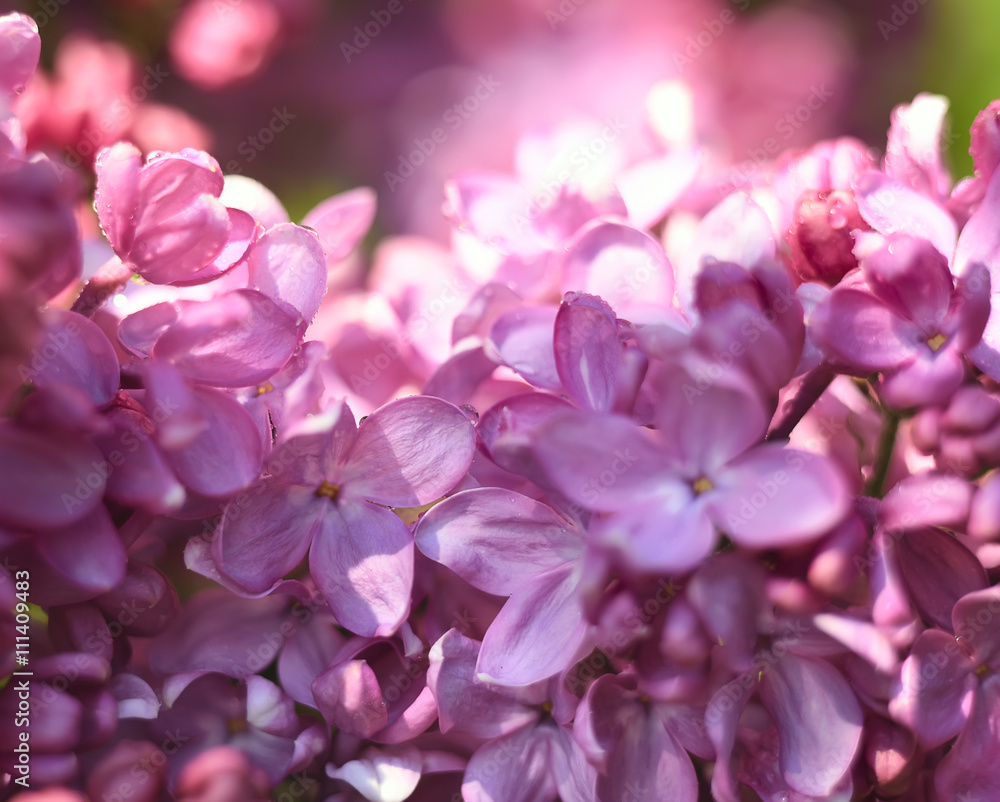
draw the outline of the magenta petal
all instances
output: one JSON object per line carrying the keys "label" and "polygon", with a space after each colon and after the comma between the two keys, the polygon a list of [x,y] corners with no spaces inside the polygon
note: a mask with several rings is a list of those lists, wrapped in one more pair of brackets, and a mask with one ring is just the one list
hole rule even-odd
{"label": "magenta petal", "polygon": [[493,405],[482,416],[477,426],[477,431],[483,447],[490,459],[506,470],[526,477],[540,483],[545,483],[534,449],[538,435],[536,431],[537,427],[555,413],[569,410],[573,407],[568,401],[548,393],[528,392],[505,399]]}
{"label": "magenta petal", "polygon": [[38,551],[49,564],[76,586],[87,591],[89,596],[95,596],[111,590],[125,578],[127,558],[121,539],[106,509],[101,505],[84,518],[63,529],[50,530],[37,540]]}
{"label": "magenta petal", "polygon": [[289,597],[277,594],[259,599],[245,599],[218,587],[198,593],[188,601],[170,628],[151,641],[148,656],[151,667],[160,674],[173,675],[191,672],[221,672],[230,677],[241,678],[260,670],[270,663],[284,642],[290,603]]}
{"label": "magenta petal", "polygon": [[350,660],[333,666],[316,677],[312,685],[312,692],[320,711],[329,724],[349,734],[361,738],[369,738],[388,724],[388,709],[375,673],[365,660]]}
{"label": "magenta petal", "polygon": [[855,195],[860,213],[866,222],[876,231],[884,235],[900,233],[928,239],[946,259],[951,259],[955,250],[957,235],[955,222],[947,211],[932,200],[898,181],[876,171],[868,171],[856,181]]}
{"label": "magenta petal", "polygon": [[963,647],[972,651],[972,659],[977,665],[988,664],[995,669],[1000,663],[1000,611],[1000,586],[995,585],[988,588],[970,593],[962,597],[955,605],[952,611],[952,620],[956,637]]}
{"label": "magenta petal", "polygon": [[715,522],[742,546],[750,548],[780,548],[811,540],[829,531],[848,513],[851,501],[848,485],[834,462],[823,456],[774,444],[767,444],[753,449],[714,475],[718,493],[712,493],[709,503]]}
{"label": "magenta petal", "polygon": [[22,93],[28,81],[34,73],[39,60],[41,46],[37,23],[27,15],[16,13],[9,13],[0,17],[0,90],[6,98],[11,98]]}
{"label": "magenta petal", "polygon": [[591,802],[595,799],[597,774],[594,768],[587,760],[583,751],[567,729],[549,724],[544,724],[538,729],[549,737],[551,753],[551,769],[561,802]]}
{"label": "magenta petal", "polygon": [[363,498],[382,504],[401,507],[419,506],[440,498],[461,480],[470,468],[475,449],[475,429],[467,416],[455,406],[438,398],[414,396],[395,400],[375,411],[359,427],[357,437],[349,456],[345,491],[355,498]]}
{"label": "magenta petal", "polygon": [[220,254],[229,239],[231,223],[227,208],[217,199],[223,188],[223,177],[217,163],[206,154],[191,150],[152,156],[139,172],[138,208],[133,242],[127,253],[115,251],[151,283],[167,283],[186,280],[200,271]]}
{"label": "magenta petal", "polygon": [[179,302],[179,317],[158,339],[153,349],[154,358],[171,362],[191,380],[208,385],[231,388],[250,386],[267,380],[289,360],[298,346],[302,330],[300,325],[273,300],[255,290],[236,290],[205,302]]}
{"label": "magenta petal", "polygon": [[58,440],[18,427],[8,421],[0,427],[0,484],[3,488],[0,498],[0,520],[7,525],[38,529],[64,526],[85,516],[100,504],[106,481],[107,467],[99,451],[86,441],[63,438]]}
{"label": "magenta petal", "polygon": [[689,756],[667,729],[662,718],[651,711],[639,718],[637,725],[627,729],[610,759],[608,775],[599,776],[597,785],[598,799],[607,802],[628,799],[638,802],[658,802],[668,790],[669,798],[676,802],[698,802],[698,779]]}
{"label": "magenta petal", "polygon": [[316,234],[305,228],[289,223],[276,226],[267,231],[254,246],[249,259],[249,284],[269,297],[296,310],[306,323],[311,322],[317,313],[327,288],[327,268],[322,246]]}
{"label": "magenta petal", "polygon": [[355,633],[369,637],[386,637],[395,632],[409,613],[413,579],[413,537],[403,522],[389,510],[371,503],[343,501],[323,514],[321,529],[314,538],[310,553],[310,573],[340,624]]}
{"label": "magenta petal", "polygon": [[621,416],[568,411],[553,416],[551,422],[543,424],[536,435],[535,455],[552,483],[571,500],[589,509],[610,510],[628,510],[640,505],[642,500],[660,496],[664,485],[672,480],[667,459],[653,441],[629,419]]}
{"label": "magenta petal", "polygon": [[537,727],[527,727],[491,741],[479,748],[469,760],[462,783],[462,800],[468,802],[554,802],[557,792],[552,774],[549,739]]}
{"label": "magenta petal", "polygon": [[814,311],[810,320],[810,328],[814,338],[828,356],[855,372],[863,375],[900,366],[913,358],[920,338],[919,329],[903,321],[882,301],[867,293],[853,288],[840,288],[835,290]]}
{"label": "magenta petal", "polygon": [[912,603],[925,620],[945,630],[951,628],[953,607],[966,594],[986,588],[989,584],[985,570],[975,555],[954,537],[941,529],[926,527],[904,532],[895,539],[895,557]]}
{"label": "magenta petal", "polygon": [[226,497],[248,486],[259,474],[263,457],[263,446],[256,424],[247,412],[232,396],[210,388],[193,388],[198,407],[207,423],[206,428],[188,446],[165,452],[177,477],[189,488],[202,495],[217,498]]}
{"label": "magenta petal", "polygon": [[535,387],[550,390],[560,390],[561,385],[553,350],[553,328],[558,308],[553,306],[527,306],[514,309],[500,314],[491,326],[486,351],[487,355],[506,365]]}
{"label": "magenta petal", "polygon": [[158,339],[179,317],[178,307],[174,303],[162,302],[134,312],[120,321],[117,332],[118,339],[124,348],[136,356],[146,357],[150,354]]}
{"label": "magenta petal", "polygon": [[30,380],[39,387],[71,386],[84,392],[97,407],[104,407],[112,401],[119,388],[120,380],[118,359],[113,347],[102,330],[89,319],[73,312],[54,310],[49,313],[44,335],[34,350],[34,357],[25,367]]}
{"label": "magenta petal", "polygon": [[293,702],[279,686],[261,676],[255,674],[247,677],[246,715],[248,723],[264,732],[285,737],[293,737],[299,730],[298,719]]}
{"label": "magenta petal", "polygon": [[112,468],[107,480],[106,495],[120,503],[141,508],[156,514],[168,513],[180,507],[185,498],[184,488],[173,474],[164,455],[151,437],[154,427],[152,421],[133,409],[116,408],[109,411],[106,416],[114,429],[109,434],[96,436],[95,440]]}
{"label": "magenta petal", "polygon": [[722,466],[764,438],[770,413],[766,410],[758,390],[737,371],[725,373],[705,384],[706,376],[682,369],[666,374],[660,388],[661,394],[657,412],[657,423],[661,433],[660,439],[666,452],[672,456],[679,470],[691,481]]}
{"label": "magenta petal", "polygon": [[703,266],[718,262],[734,264],[749,270],[760,264],[774,259],[776,243],[771,223],[763,209],[748,196],[742,193],[733,193],[711,210],[700,222],[685,259],[679,264],[677,279],[678,298],[683,308],[690,310],[693,306],[696,279]]}
{"label": "magenta petal", "polygon": [[141,152],[132,144],[121,142],[99,153],[94,164],[97,181],[95,193],[95,205],[101,225],[112,247],[119,256],[127,254],[134,240],[136,222],[135,217],[139,203],[139,174],[142,164]]}
{"label": "magenta petal", "polygon": [[226,211],[229,218],[229,231],[226,243],[214,260],[199,270],[182,279],[171,282],[176,286],[190,286],[207,283],[216,280],[243,263],[249,255],[252,246],[263,232],[263,227],[249,214],[241,210],[227,207]]}
{"label": "magenta petal", "polygon": [[424,757],[415,746],[406,745],[385,750],[374,748],[366,749],[361,758],[348,761],[335,770],[330,763],[327,769],[328,776],[350,784],[366,799],[381,802],[402,802],[411,797],[421,779]]}
{"label": "magenta petal", "polygon": [[427,682],[437,700],[441,732],[456,735],[470,735],[480,738],[493,738],[507,734],[529,724],[538,718],[537,711],[490,686],[476,681],[476,667],[481,645],[452,628],[435,643],[430,652]]}
{"label": "magenta petal", "polygon": [[886,530],[896,532],[928,526],[939,526],[955,529],[962,528],[969,516],[974,487],[970,483],[959,477],[935,472],[928,472],[912,475],[895,485],[882,501],[878,510],[879,521]]}
{"label": "magenta petal", "polygon": [[872,292],[891,308],[895,313],[912,321],[929,337],[940,330],[951,301],[954,283],[946,258],[926,240],[903,234],[886,237],[884,246],[865,253],[861,261],[862,270]]}
{"label": "magenta petal", "polygon": [[849,684],[838,671],[825,661],[788,654],[776,662],[764,674],[759,686],[763,703],[774,720],[780,737],[780,766],[786,782],[794,789],[804,794],[822,797],[830,794],[850,768],[859,747],[862,733],[862,710]]}
{"label": "magenta petal", "polygon": [[1000,787],[1000,763],[997,759],[997,737],[1000,732],[1000,677],[994,675],[986,680],[972,696],[970,715],[955,744],[935,770],[934,783],[940,799],[961,802],[991,799]]}
{"label": "magenta petal", "polygon": [[906,183],[923,194],[933,198],[942,198],[949,194],[951,179],[941,161],[941,147],[948,106],[948,100],[941,96],[920,92],[910,104],[903,104],[894,108],[891,116],[892,122],[887,141],[885,161],[886,174]]}
{"label": "magenta petal", "polygon": [[554,334],[554,355],[559,377],[569,396],[581,406],[600,412],[610,411],[615,399],[623,357],[623,348],[619,339],[616,319],[610,307],[599,298],[570,292],[563,301],[556,316]]}
{"label": "magenta petal", "polygon": [[569,566],[542,575],[512,595],[487,630],[477,664],[477,677],[482,681],[514,686],[525,686],[548,678],[568,667],[580,657],[577,653],[583,645],[589,626],[583,614],[583,600],[578,587],[578,579]]}
{"label": "magenta petal", "polygon": [[377,201],[376,193],[369,187],[360,187],[332,197],[320,203],[303,218],[302,225],[315,230],[329,263],[336,263],[348,256],[363,239],[375,217]]}
{"label": "magenta petal", "polygon": [[320,525],[320,519],[329,503],[324,499],[317,498],[313,489],[282,483],[274,479],[265,479],[241,494],[226,507],[213,546],[213,556],[220,571],[251,593],[263,593],[292,570],[303,560]]}
{"label": "magenta petal", "polygon": [[933,748],[947,741],[962,729],[968,710],[969,696],[978,683],[973,672],[976,666],[953,637],[939,630],[927,630],[918,637],[902,666],[899,680],[894,687],[888,710],[894,718],[912,728],[927,748]]}
{"label": "magenta petal", "polygon": [[599,296],[618,311],[643,304],[670,306],[673,298],[674,286],[673,269],[660,243],[646,233],[624,223],[597,219],[582,227],[566,245],[561,267],[562,277],[561,285],[567,290],[584,292]]}
{"label": "magenta petal", "polygon": [[475,587],[494,595],[510,595],[527,582],[578,557],[583,549],[583,535],[550,507],[518,493],[497,488],[476,488],[457,493],[434,507],[421,519],[416,531],[416,544],[423,554],[449,568]]}

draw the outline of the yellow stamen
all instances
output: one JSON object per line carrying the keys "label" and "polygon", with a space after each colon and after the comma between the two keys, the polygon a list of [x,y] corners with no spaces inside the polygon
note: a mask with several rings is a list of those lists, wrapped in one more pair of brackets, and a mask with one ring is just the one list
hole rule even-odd
{"label": "yellow stamen", "polygon": [[550,713],[553,708],[553,703],[550,701],[545,701],[541,706],[542,710],[546,713]]}
{"label": "yellow stamen", "polygon": [[340,485],[336,485],[324,480],[315,493],[316,497],[325,497],[335,501],[337,500],[341,487]]}
{"label": "yellow stamen", "polygon": [[713,489],[713,483],[705,477],[701,477],[692,484],[692,487],[697,495]]}
{"label": "yellow stamen", "polygon": [[940,349],[947,339],[945,335],[939,333],[927,340],[927,345],[935,352]]}
{"label": "yellow stamen", "polygon": [[978,676],[982,677],[987,673],[989,669],[988,665],[984,663],[984,664],[980,666],[976,669],[974,673]]}
{"label": "yellow stamen", "polygon": [[256,394],[258,397],[267,393],[274,391],[274,386],[269,382],[265,383],[257,386],[256,390]]}

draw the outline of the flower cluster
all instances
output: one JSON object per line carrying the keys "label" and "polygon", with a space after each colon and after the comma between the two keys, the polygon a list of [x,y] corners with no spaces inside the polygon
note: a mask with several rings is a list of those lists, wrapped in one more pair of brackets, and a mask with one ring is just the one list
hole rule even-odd
{"label": "flower cluster", "polygon": [[[328,802],[608,802],[873,799],[989,800],[1000,786],[1000,585],[1000,314],[991,305],[1000,250],[1000,102],[980,112],[971,131],[975,176],[953,185],[939,152],[946,102],[928,94],[894,110],[884,157],[847,138],[776,156],[749,175],[701,163],[696,144],[668,142],[606,183],[538,185],[525,175],[467,172],[446,184],[444,212],[454,229],[450,249],[415,237],[383,241],[366,276],[357,251],[375,216],[375,193],[365,187],[327,199],[296,224],[262,184],[224,172],[203,150],[147,153],[122,141],[96,154],[93,202],[102,235],[82,235],[69,185],[45,155],[31,153],[10,104],[38,65],[40,37],[29,17],[0,16],[0,400],[0,573],[2,664],[0,750],[5,799],[215,802],[304,799]],[[564,130],[525,147],[556,152]]]}

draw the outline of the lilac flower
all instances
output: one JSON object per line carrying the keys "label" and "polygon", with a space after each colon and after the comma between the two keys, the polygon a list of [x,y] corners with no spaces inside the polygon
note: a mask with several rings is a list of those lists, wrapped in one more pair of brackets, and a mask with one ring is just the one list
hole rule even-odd
{"label": "lilac flower", "polygon": [[602,513],[589,529],[595,541],[618,555],[632,572],[663,573],[691,570],[712,552],[721,531],[746,548],[778,548],[811,540],[833,527],[845,514],[848,502],[845,483],[834,466],[823,457],[773,444],[761,444],[767,416],[751,385],[734,370],[703,391],[689,371],[678,367],[662,385],[656,432],[644,431],[622,417],[570,411],[553,416],[540,429],[535,452],[551,483],[576,504]]}
{"label": "lilac flower", "polygon": [[583,600],[579,587],[582,578],[583,534],[578,524],[558,514],[553,508],[517,493],[496,488],[478,488],[460,492],[430,510],[417,526],[416,541],[422,553],[443,564],[477,588],[488,593],[510,597],[486,633],[476,666],[476,678],[481,681],[521,687],[541,681],[570,666],[585,643],[588,626],[583,614]]}
{"label": "lilac flower", "polygon": [[393,634],[409,612],[413,567],[413,540],[408,528],[388,507],[414,507],[434,501],[453,488],[470,468],[475,440],[472,425],[461,411],[446,402],[424,396],[399,399],[375,412],[357,427],[347,404],[340,403],[286,433],[285,445],[298,459],[286,467],[276,457],[269,464],[269,474],[226,509],[212,553],[220,572],[249,593],[263,593],[296,567],[309,550],[311,573],[339,622],[353,631],[371,637]]}
{"label": "lilac flower", "polygon": [[861,256],[861,273],[840,283],[812,315],[811,329],[829,357],[850,373],[866,375],[876,371],[885,372],[880,391],[889,403],[899,408],[942,402],[961,385],[965,376],[964,355],[976,344],[983,332],[989,313],[989,274],[980,265],[954,282],[945,259],[930,241],[901,234],[887,236],[869,235],[859,238],[857,249]]}
{"label": "lilac flower", "polygon": [[483,742],[469,760],[462,787],[463,798],[469,802],[554,802],[557,795],[566,802],[583,802],[594,799],[595,772],[564,724],[572,715],[573,701],[550,696],[545,683],[522,688],[505,688],[482,684],[476,681],[479,644],[451,629],[431,649],[428,682],[438,703],[442,732],[461,734]]}

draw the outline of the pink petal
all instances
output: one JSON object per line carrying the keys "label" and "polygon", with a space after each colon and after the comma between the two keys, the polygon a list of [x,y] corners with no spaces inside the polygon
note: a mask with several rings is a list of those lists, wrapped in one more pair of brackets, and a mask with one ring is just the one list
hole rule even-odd
{"label": "pink petal", "polygon": [[927,621],[943,629],[950,629],[952,622],[952,611],[959,599],[969,593],[986,588],[989,584],[985,570],[975,555],[951,535],[940,529],[926,527],[905,532],[895,539],[895,557],[911,600],[922,617]]}
{"label": "pink petal", "polygon": [[900,366],[914,358],[920,337],[919,329],[904,322],[884,303],[866,292],[850,288],[841,288],[834,291],[814,311],[810,320],[810,329],[815,340],[827,355],[853,372],[863,375]]}
{"label": "pink petal", "polygon": [[862,733],[862,711],[848,683],[838,671],[825,661],[788,654],[776,662],[764,674],[760,684],[760,692],[763,703],[774,720],[780,737],[780,765],[785,781],[794,789],[804,794],[822,797],[829,795],[849,770],[857,753]]}
{"label": "pink petal", "polygon": [[469,802],[554,802],[557,792],[551,772],[549,739],[537,727],[527,727],[491,741],[477,749],[469,761],[462,784],[462,799]]}
{"label": "pink petal", "polygon": [[889,711],[894,719],[912,728],[918,735],[926,748],[933,748],[947,741],[959,732],[965,723],[970,697],[978,683],[974,674],[975,665],[952,636],[939,630],[927,630],[918,637],[902,666],[899,681],[894,685],[889,705]]}
{"label": "pink petal", "polygon": [[87,591],[87,597],[92,597],[111,590],[125,578],[127,558],[123,544],[107,510],[101,505],[88,515],[67,528],[50,530],[37,540],[38,551],[50,566],[54,568],[76,587]]}
{"label": "pink petal", "polygon": [[452,628],[434,644],[429,655],[428,684],[437,700],[441,732],[455,736],[470,735],[478,738],[489,739],[510,733],[537,720],[539,712],[494,687],[476,681],[476,667],[481,645]]}
{"label": "pink petal", "polygon": [[193,390],[199,408],[208,426],[187,446],[165,452],[176,475],[185,486],[203,495],[215,498],[226,497],[248,486],[259,474],[263,457],[263,447],[257,427],[252,418],[232,396],[211,388],[200,387]]}
{"label": "pink petal", "polygon": [[938,332],[944,323],[953,292],[953,279],[946,258],[926,240],[902,234],[884,238],[882,246],[866,252],[861,259],[862,270],[871,290],[898,315],[915,323],[928,337]]}
{"label": "pink petal", "polygon": [[0,90],[6,98],[11,98],[22,93],[28,81],[34,73],[39,60],[41,43],[36,22],[26,15],[12,12],[0,17]]}
{"label": "pink petal", "polygon": [[251,252],[254,244],[263,232],[263,228],[247,213],[237,209],[226,207],[229,221],[229,234],[225,244],[214,260],[192,274],[172,282],[176,286],[191,286],[211,282],[225,275],[244,262]]}
{"label": "pink petal", "polygon": [[275,302],[262,293],[252,290],[235,290],[206,302],[178,302],[179,318],[161,334],[153,349],[154,358],[170,361],[192,381],[219,387],[245,387],[266,381],[288,361],[299,344],[302,331],[301,326]]}
{"label": "pink petal", "polygon": [[572,411],[553,415],[551,422],[542,424],[536,435],[535,454],[551,482],[571,500],[589,509],[612,510],[627,510],[641,505],[642,500],[660,495],[663,487],[673,479],[669,472],[669,463],[652,439],[631,421],[624,417]]}
{"label": "pink petal", "polygon": [[102,407],[110,403],[119,389],[120,375],[118,360],[113,347],[102,330],[88,318],[70,311],[53,310],[49,314],[44,334],[33,351],[33,358],[26,366],[31,381],[40,387],[51,387],[63,385],[74,387],[87,394],[95,406]]}
{"label": "pink petal", "polygon": [[213,556],[221,572],[251,593],[263,593],[296,567],[305,557],[314,536],[321,526],[321,519],[330,502],[316,496],[314,489],[285,484],[274,479],[264,479],[238,496],[226,507],[213,544]]}
{"label": "pink petal", "polygon": [[952,621],[957,641],[966,649],[972,650],[972,660],[978,664],[988,664],[992,667],[997,667],[1000,650],[1000,638],[998,634],[1000,622],[1000,586],[995,585],[985,589],[971,592],[962,597],[955,605],[952,611]]}
{"label": "pink petal", "polygon": [[932,200],[898,181],[877,171],[869,171],[856,180],[855,195],[861,215],[876,231],[884,235],[901,233],[929,240],[945,259],[951,259],[955,251],[957,232],[955,223],[947,211]]}
{"label": "pink petal", "polygon": [[369,229],[375,217],[377,201],[376,193],[368,187],[360,187],[332,197],[320,203],[303,218],[302,225],[314,229],[317,234],[328,263],[335,263],[347,257],[360,243]]}
{"label": "pink petal", "polygon": [[518,308],[499,314],[490,329],[486,350],[487,355],[512,369],[533,386],[543,389],[558,390],[562,387],[555,361],[553,349],[553,329],[558,308],[553,306],[532,306]]}
{"label": "pink petal", "polygon": [[340,730],[359,738],[369,738],[388,724],[388,710],[378,679],[370,666],[363,660],[350,660],[331,667],[317,676],[312,685],[312,693],[319,709],[328,723]]}
{"label": "pink petal", "polygon": [[225,184],[220,199],[230,210],[235,209],[245,212],[254,220],[260,223],[267,229],[289,221],[289,215],[275,194],[257,180],[238,174],[225,176]]}
{"label": "pink petal", "polygon": [[472,423],[460,409],[443,400],[425,396],[413,396],[395,400],[375,411],[362,423],[348,460],[346,490],[351,496],[393,506],[410,507],[426,504],[439,498],[458,484],[470,468],[475,448],[475,431]]}
{"label": "pink petal", "polygon": [[718,468],[746,451],[751,445],[762,440],[767,428],[769,415],[760,396],[760,391],[738,371],[707,375],[691,369],[679,368],[674,371],[665,371],[659,384],[660,396],[657,411],[657,422],[664,448],[677,464],[678,471],[691,481]]}
{"label": "pink petal", "polygon": [[0,518],[6,525],[42,529],[64,526],[82,518],[97,508],[101,501],[106,482],[107,466],[98,450],[92,444],[74,438],[56,439],[17,427],[8,421],[0,427],[0,482],[5,490],[0,495]]}
{"label": "pink petal", "polygon": [[892,121],[886,148],[885,165],[886,173],[893,178],[903,182],[919,192],[933,198],[944,198],[950,190],[951,179],[941,159],[942,140],[947,119],[948,100],[943,96],[919,93],[911,104],[903,104],[894,108],[891,117]]}
{"label": "pink petal", "polygon": [[685,259],[679,266],[677,274],[677,295],[683,309],[693,308],[695,279],[705,265],[719,262],[734,264],[749,269],[775,258],[776,243],[771,223],[764,210],[748,196],[741,193],[733,193],[708,213],[700,222]]}
{"label": "pink petal", "polygon": [[832,529],[848,512],[851,500],[848,485],[834,462],[820,455],[768,443],[752,450],[713,476],[718,492],[712,494],[709,504],[715,523],[742,546],[750,548],[780,548],[812,540]]}
{"label": "pink petal", "polygon": [[529,582],[579,556],[583,546],[582,534],[549,506],[517,493],[496,488],[476,488],[457,493],[434,507],[421,519],[416,532],[416,543],[421,552],[452,570],[475,587],[494,595],[510,595]]}
{"label": "pink petal", "polygon": [[679,802],[698,802],[698,779],[689,756],[667,729],[662,718],[652,712],[646,712],[635,725],[626,730],[610,760],[608,774],[598,777],[598,799],[615,800],[631,799],[635,802],[654,802],[661,799],[664,791],[669,788],[670,799]]}
{"label": "pink petal", "polygon": [[955,476],[933,472],[912,475],[895,485],[880,503],[878,511],[879,521],[884,528],[894,532],[931,526],[939,526],[955,529],[961,529],[968,518],[974,489],[967,481]]}
{"label": "pink petal", "polygon": [[387,750],[368,748],[361,758],[349,761],[339,768],[328,771],[328,776],[348,783],[360,792],[365,799],[377,802],[402,802],[410,797],[421,779],[422,755],[418,749],[410,745]]}
{"label": "pink petal", "polygon": [[1000,678],[994,675],[985,681],[973,696],[970,715],[955,744],[938,765],[934,778],[935,789],[942,800],[968,800],[989,799],[1000,785],[1000,763],[997,759],[997,734],[1000,730]]}
{"label": "pink petal", "polygon": [[305,228],[288,223],[276,226],[267,231],[255,244],[249,258],[249,276],[250,286],[259,290],[272,299],[295,310],[306,323],[312,322],[319,308],[327,289],[327,268],[322,246],[316,234]]}
{"label": "pink petal", "polygon": [[96,436],[95,440],[112,469],[108,477],[106,491],[107,496],[122,504],[139,507],[155,514],[164,514],[175,510],[183,504],[185,497],[184,488],[174,475],[165,457],[150,435],[155,431],[152,421],[135,410],[116,407],[105,416],[114,428],[109,434]]}
{"label": "pink petal", "polygon": [[480,681],[516,686],[524,686],[552,677],[579,659],[578,651],[583,646],[589,626],[583,614],[583,600],[578,588],[578,579],[569,568],[560,568],[539,576],[513,594],[490,626],[484,638],[476,669]]}
{"label": "pink petal", "polygon": [[626,310],[645,304],[667,306],[671,305],[674,290],[673,269],[660,243],[643,231],[623,223],[597,219],[583,226],[565,246],[566,251],[561,264],[562,277],[561,284],[564,289],[589,293],[600,297],[624,315]]}
{"label": "pink petal", "polygon": [[94,167],[96,175],[95,204],[100,224],[116,254],[122,256],[128,253],[134,241],[136,224],[135,217],[139,207],[139,175],[142,164],[141,152],[132,144],[121,142],[108,149],[102,150],[97,156]]}
{"label": "pink petal", "polygon": [[310,573],[340,624],[351,631],[369,637],[385,637],[395,632],[409,614],[413,579],[413,538],[406,526],[390,511],[368,502],[345,502],[332,506],[323,516],[321,529],[314,538],[310,553]]}
{"label": "pink petal", "polygon": [[554,350],[556,366],[560,380],[571,398],[582,406],[600,412],[609,412],[615,400],[623,356],[623,348],[618,336],[617,321],[611,308],[598,297],[571,293],[563,301],[556,316],[554,334]]}
{"label": "pink petal", "polygon": [[262,669],[271,662],[285,641],[291,600],[280,594],[258,599],[245,599],[218,587],[198,593],[186,602],[180,614],[169,629],[151,641],[148,654],[149,663],[158,673],[173,675],[185,672],[220,672],[230,677],[243,678]]}

